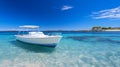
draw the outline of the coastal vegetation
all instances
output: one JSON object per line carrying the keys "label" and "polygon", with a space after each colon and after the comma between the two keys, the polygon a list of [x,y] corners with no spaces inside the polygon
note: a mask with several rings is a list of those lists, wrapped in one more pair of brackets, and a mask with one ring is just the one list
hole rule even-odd
{"label": "coastal vegetation", "polygon": [[98,26],[94,26],[94,28],[93,26],[91,30],[94,31],[102,31],[111,30],[115,31],[113,30],[120,30],[120,27],[104,27]]}

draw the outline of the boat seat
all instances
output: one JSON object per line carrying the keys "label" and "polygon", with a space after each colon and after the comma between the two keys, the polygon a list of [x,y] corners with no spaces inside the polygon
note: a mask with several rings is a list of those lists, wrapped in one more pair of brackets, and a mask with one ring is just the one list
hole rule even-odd
{"label": "boat seat", "polygon": [[45,33],[41,32],[29,32],[29,35],[36,36],[47,36],[43,34]]}

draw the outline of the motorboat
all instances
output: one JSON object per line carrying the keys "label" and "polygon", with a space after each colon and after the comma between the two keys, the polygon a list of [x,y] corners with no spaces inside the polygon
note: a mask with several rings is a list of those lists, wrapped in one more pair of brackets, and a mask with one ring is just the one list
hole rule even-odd
{"label": "motorboat", "polygon": [[26,43],[35,44],[39,45],[48,46],[54,47],[58,44],[62,37],[61,35],[47,35],[42,32],[40,32],[38,31],[40,29],[39,28],[39,26],[29,25],[23,25],[25,26],[20,26],[20,28],[22,28],[29,29],[39,29],[38,30],[37,31],[32,31],[30,31],[26,34],[22,34],[24,33],[20,34],[20,33],[16,35],[14,36],[16,36],[16,40],[18,40]]}

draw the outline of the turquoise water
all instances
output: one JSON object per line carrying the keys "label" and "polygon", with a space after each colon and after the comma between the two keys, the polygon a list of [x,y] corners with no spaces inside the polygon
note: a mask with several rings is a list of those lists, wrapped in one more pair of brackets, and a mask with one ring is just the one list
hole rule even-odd
{"label": "turquoise water", "polygon": [[[30,44],[27,44],[16,41],[14,35],[17,33],[15,32],[0,32],[0,67],[120,67],[120,32],[61,32],[63,37],[59,44],[54,48],[48,47],[39,46]],[[47,33],[49,32],[44,32]]]}

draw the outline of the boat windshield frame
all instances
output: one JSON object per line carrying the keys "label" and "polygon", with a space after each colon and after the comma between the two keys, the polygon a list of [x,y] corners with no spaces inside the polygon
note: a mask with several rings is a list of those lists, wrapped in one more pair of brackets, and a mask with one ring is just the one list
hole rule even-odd
{"label": "boat windshield frame", "polygon": [[20,30],[19,28],[18,35],[25,35],[25,32],[29,32],[33,31],[31,32],[36,31],[34,32],[39,32],[39,26],[31,25],[22,25],[24,26],[19,26]]}

